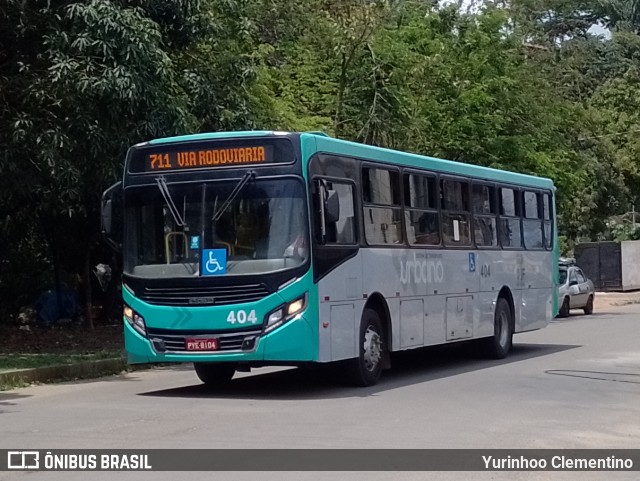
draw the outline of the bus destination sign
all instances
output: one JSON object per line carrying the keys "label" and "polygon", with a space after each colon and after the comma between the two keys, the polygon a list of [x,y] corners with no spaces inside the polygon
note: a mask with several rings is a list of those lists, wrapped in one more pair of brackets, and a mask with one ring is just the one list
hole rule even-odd
{"label": "bus destination sign", "polygon": [[245,139],[213,139],[194,141],[180,141],[162,144],[148,143],[132,147],[128,155],[128,172],[146,174],[171,172],[236,168],[275,164],[287,164],[295,162],[295,153],[291,141],[287,138],[249,138]]}
{"label": "bus destination sign", "polygon": [[144,156],[144,171],[148,172],[202,168],[207,168],[229,166],[238,166],[246,164],[255,164],[272,162],[272,146],[264,145],[242,147],[197,149],[189,150],[168,150],[149,153]]}

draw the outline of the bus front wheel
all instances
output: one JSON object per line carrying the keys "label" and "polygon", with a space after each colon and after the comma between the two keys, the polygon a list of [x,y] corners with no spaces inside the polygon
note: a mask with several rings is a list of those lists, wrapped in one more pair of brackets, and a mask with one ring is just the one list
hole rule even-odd
{"label": "bus front wheel", "polygon": [[194,368],[198,377],[206,386],[213,387],[229,383],[236,371],[235,365],[230,363],[216,363],[194,362]]}
{"label": "bus front wheel", "polygon": [[374,310],[368,308],[364,310],[359,331],[359,351],[356,358],[349,361],[350,365],[348,370],[350,380],[354,385],[364,387],[373,385],[377,383],[380,377],[383,366],[385,339],[381,320],[379,314]]}
{"label": "bus front wheel", "polygon": [[512,312],[508,301],[501,297],[497,300],[494,317],[494,336],[484,339],[484,349],[487,356],[494,359],[504,359],[510,351],[512,346],[513,332]]}

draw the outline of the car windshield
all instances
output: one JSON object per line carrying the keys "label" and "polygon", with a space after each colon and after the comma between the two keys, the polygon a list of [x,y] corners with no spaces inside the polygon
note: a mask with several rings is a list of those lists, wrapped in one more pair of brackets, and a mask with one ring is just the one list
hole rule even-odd
{"label": "car windshield", "polygon": [[[303,185],[300,180],[289,178],[276,180],[220,181],[204,183],[164,184],[167,191],[157,185],[131,188],[125,192],[125,222],[124,271],[131,275],[150,278],[190,277],[204,275],[235,275],[264,273],[296,267],[304,263],[308,256],[308,229]],[[215,263],[215,269],[202,262],[203,258]]]}
{"label": "car windshield", "polygon": [[567,269],[562,269],[562,267],[559,271],[559,284],[562,285],[566,283],[567,277]]}

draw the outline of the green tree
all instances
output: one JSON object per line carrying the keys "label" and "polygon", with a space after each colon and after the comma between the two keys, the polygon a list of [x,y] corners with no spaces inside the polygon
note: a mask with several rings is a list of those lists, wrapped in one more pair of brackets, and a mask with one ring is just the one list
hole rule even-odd
{"label": "green tree", "polygon": [[[185,95],[180,89],[170,56],[166,53],[159,26],[138,7],[129,7],[104,0],[94,0],[88,3],[46,4],[36,1],[10,3],[9,22],[15,22],[1,42],[13,44],[13,56],[3,59],[1,79],[9,88],[3,89],[2,136],[3,150],[1,160],[2,203],[11,213],[11,217],[37,223],[38,231],[47,241],[58,288],[62,270],[82,275],[86,301],[91,299],[90,263],[92,250],[99,241],[99,199],[104,188],[121,174],[122,162],[127,146],[144,139],[173,133],[190,131],[197,125],[186,109]],[[7,228],[12,228],[5,212],[3,220]],[[86,316],[91,323],[90,307],[87,303]]]}

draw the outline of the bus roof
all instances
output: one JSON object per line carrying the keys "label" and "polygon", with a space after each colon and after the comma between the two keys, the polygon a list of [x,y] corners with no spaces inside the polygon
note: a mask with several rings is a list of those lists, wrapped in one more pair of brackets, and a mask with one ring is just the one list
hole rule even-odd
{"label": "bus roof", "polygon": [[168,137],[155,139],[148,142],[150,144],[156,145],[160,144],[182,142],[186,142],[204,140],[231,138],[258,137],[273,135],[288,135],[290,132],[262,131],[256,131],[244,131],[222,132],[214,132],[202,133]]}
{"label": "bus roof", "polygon": [[383,148],[311,134],[303,134],[304,137],[315,141],[317,152],[341,154],[362,159],[367,159],[410,167],[433,170],[442,173],[465,176],[487,180],[528,186],[545,189],[554,189],[553,182],[547,178],[529,175],[453,161]]}
{"label": "bus roof", "polygon": [[[546,189],[554,189],[552,180],[546,178],[523,174],[454,161],[410,153],[353,142],[333,138],[321,132],[302,133],[303,142],[310,141],[316,144],[314,151],[351,156],[362,159],[367,159],[399,165],[424,169],[425,168],[442,173],[473,177],[487,180],[528,186]],[[274,136],[287,136],[291,132],[269,131],[256,131],[215,132],[194,134],[154,139],[147,143],[154,145],[168,143],[184,142],[214,139]]]}

